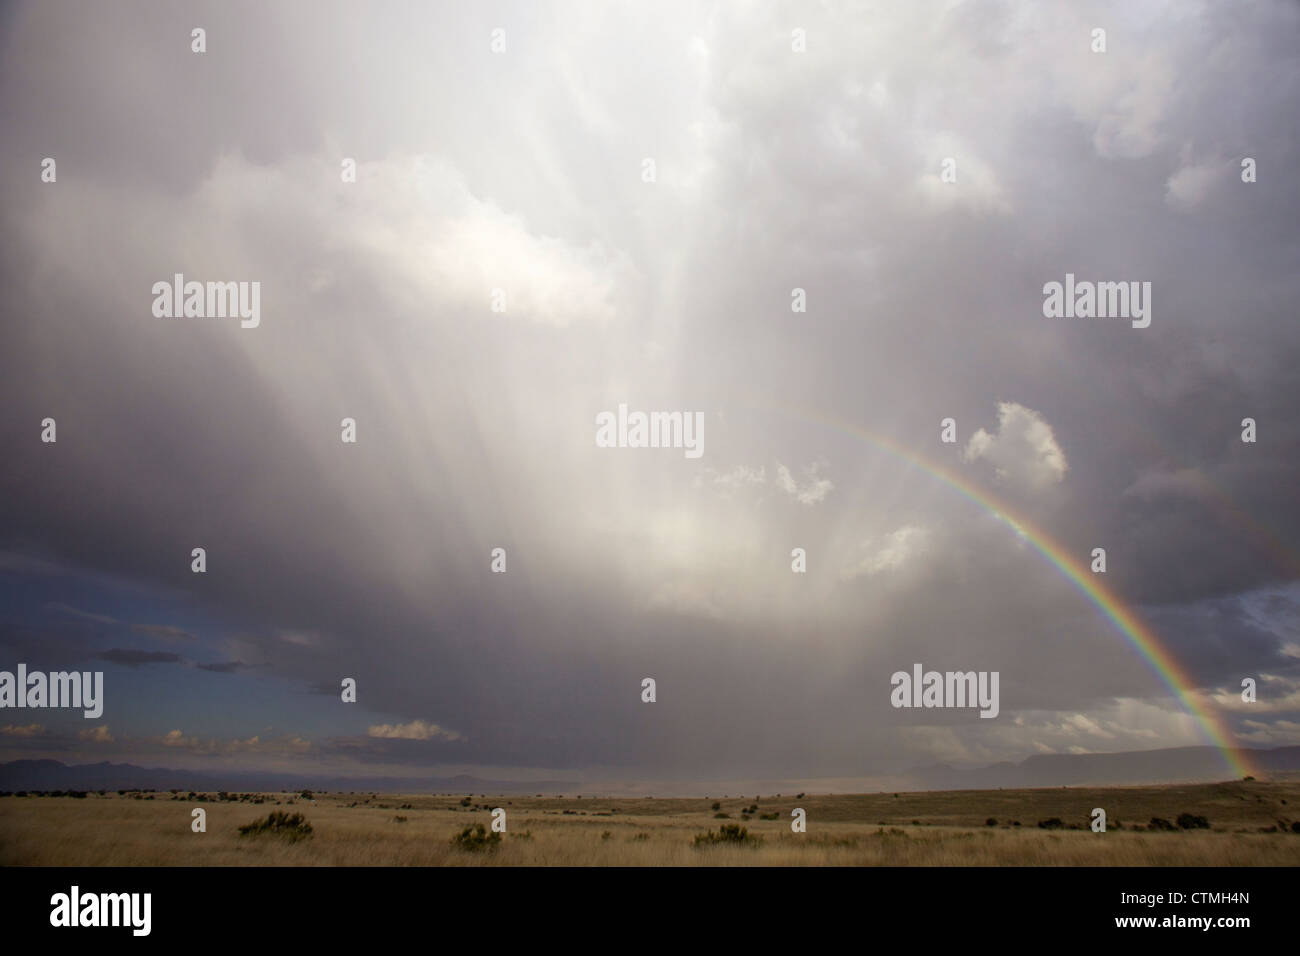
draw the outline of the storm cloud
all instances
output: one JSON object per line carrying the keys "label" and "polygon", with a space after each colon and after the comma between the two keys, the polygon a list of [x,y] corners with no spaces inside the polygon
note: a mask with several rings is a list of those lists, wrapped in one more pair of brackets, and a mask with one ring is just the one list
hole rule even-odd
{"label": "storm cloud", "polygon": [[[152,739],[175,753],[365,764],[583,770],[594,779],[871,776],[932,762],[978,763],[1074,749],[1121,750],[1203,743],[1202,731],[1099,610],[1021,534],[920,464],[947,471],[1065,546],[1079,563],[1106,548],[1106,583],[1150,625],[1245,744],[1300,743],[1300,424],[1297,139],[1300,11],[1292,4],[724,4],[586,5],[318,4],[51,4],[7,8],[0,71],[3,347],[0,351],[0,539],[6,656],[53,668],[43,654],[132,665],[208,655],[193,690],[116,716],[112,672],[105,693],[117,744]],[[1001,672],[1001,714],[891,709],[889,675],[912,666]],[[596,446],[596,415],[618,407],[703,413],[706,452]],[[1066,278],[1152,283],[1152,322],[1043,316],[1043,286]],[[179,273],[198,282],[260,282],[260,320],[154,317],[151,288]],[[1234,708],[1243,677],[1255,677],[1286,707]],[[119,621],[159,648],[108,650]],[[339,699],[343,678],[357,681],[356,704]]]}

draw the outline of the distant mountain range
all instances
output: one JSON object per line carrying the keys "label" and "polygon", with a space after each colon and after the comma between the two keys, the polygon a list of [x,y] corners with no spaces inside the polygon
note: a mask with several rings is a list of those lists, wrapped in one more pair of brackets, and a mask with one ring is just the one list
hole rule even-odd
{"label": "distant mountain range", "polygon": [[[467,775],[448,777],[324,777],[293,773],[246,772],[215,775],[193,771],[109,763],[67,765],[55,760],[19,760],[0,764],[0,791],[37,790],[109,790],[136,789],[252,792],[310,790],[356,792],[484,794],[533,793],[558,794],[600,790],[600,784],[570,780],[511,781],[485,779]],[[920,790],[1010,789],[1089,785],[1097,786],[1205,782],[1229,779],[1220,750],[1210,747],[1186,747],[1136,752],[1035,755],[1017,763],[1005,762],[981,768],[956,768],[941,764],[915,769],[906,774]],[[1243,751],[1249,763],[1271,776],[1300,775],[1300,746]]]}
{"label": "distant mountain range", "polygon": [[[1017,763],[1005,762],[981,768],[954,768],[945,764],[915,769],[909,773],[926,789],[965,789],[1026,788],[1081,785],[1099,786],[1222,781],[1230,776],[1220,750],[1206,746],[1132,752],[1035,755]],[[1300,774],[1300,746],[1236,751],[1265,775]]]}
{"label": "distant mountain range", "polygon": [[278,773],[245,772],[215,775],[180,769],[146,768],[128,764],[101,763],[80,765],[70,765],[48,760],[19,760],[0,764],[0,791],[37,790],[69,790],[174,789],[215,792],[288,791],[307,789],[338,792],[477,793],[579,793],[577,782],[556,780],[522,782],[490,780],[464,775],[447,778],[429,777],[319,777],[290,772]]}

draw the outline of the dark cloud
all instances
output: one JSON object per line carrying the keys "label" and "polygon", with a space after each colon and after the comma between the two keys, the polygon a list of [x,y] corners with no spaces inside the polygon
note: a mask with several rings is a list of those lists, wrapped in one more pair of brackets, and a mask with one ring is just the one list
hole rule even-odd
{"label": "dark cloud", "polygon": [[181,628],[165,625],[133,625],[131,629],[137,633],[166,640],[181,640],[192,641],[196,639],[195,635]]}
{"label": "dark cloud", "polygon": [[199,669],[216,673],[221,673],[226,674],[233,673],[248,666],[241,661],[236,660],[207,663],[197,663],[195,666]]}
{"label": "dark cloud", "polygon": [[131,649],[113,648],[96,655],[96,659],[132,667],[156,663],[179,663],[183,658],[173,653]]}
{"label": "dark cloud", "polygon": [[[892,442],[959,475],[1083,563],[1106,547],[1106,584],[1157,630],[1206,695],[1236,686],[1242,673],[1295,673],[1300,640],[1300,327],[1294,321],[1300,152],[1289,122],[1300,100],[1299,13],[1275,3],[1188,13],[1168,3],[1139,16],[1122,3],[1083,10],[997,4],[975,9],[920,3],[870,15],[830,6],[538,13],[527,4],[459,15],[408,7],[382,19],[326,3],[308,22],[282,8],[209,5],[161,14],[151,5],[22,4],[10,12],[0,62],[2,285],[0,572],[68,569],[148,585],[138,634],[212,642],[225,694],[255,672],[336,699],[344,676],[357,681],[357,724],[453,726],[463,739],[403,740],[336,735],[355,759],[784,776],[1016,758],[1077,743],[1075,714],[1111,735],[1107,747],[1199,742],[1194,728],[1110,622],[1029,540],[888,445]],[[1003,672],[1003,717],[897,712],[888,705],[889,673],[919,662]],[[705,413],[704,454],[594,447],[594,415],[622,403]],[[1154,285],[1152,324],[1043,317],[1041,287],[1068,274]],[[174,275],[262,282],[262,321],[154,319],[150,286]],[[963,458],[978,430],[999,435],[999,404],[1013,403],[1026,431],[996,454]],[[112,649],[97,658],[130,665],[181,661],[174,653]],[[1031,452],[1045,427],[1069,464],[1061,474]],[[15,623],[5,643],[25,653],[45,632]],[[1111,48],[1088,52],[1090,30],[1106,23]],[[204,23],[208,53],[189,53],[189,29]],[[505,24],[508,55],[492,56],[487,37]],[[58,183],[39,182],[40,159],[58,159]],[[956,420],[959,443],[939,443],[939,420]],[[1243,184],[1240,158],[1259,160],[1259,181]],[[320,736],[286,703],[285,726]],[[1243,417],[1259,422],[1259,442],[1238,440]],[[789,29],[804,26],[807,53],[790,52]],[[340,160],[358,160],[358,182],[340,182]],[[658,702],[640,702],[641,679],[658,680]],[[59,423],[56,444],[39,442],[41,419]],[[190,572],[191,549],[207,549],[207,573]],[[792,574],[790,552],[808,551],[808,574]],[[338,439],[343,417],[355,418],[359,442]],[[959,180],[942,183],[939,164],[955,157]],[[491,574],[488,555],[502,547],[507,574]],[[791,289],[807,292],[808,312],[791,312]],[[507,291],[507,312],[490,311],[492,289]],[[642,158],[654,157],[655,184],[642,183]]]}

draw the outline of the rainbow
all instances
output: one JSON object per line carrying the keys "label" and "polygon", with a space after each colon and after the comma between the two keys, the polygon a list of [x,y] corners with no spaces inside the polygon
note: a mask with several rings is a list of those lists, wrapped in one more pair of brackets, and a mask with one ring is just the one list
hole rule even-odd
{"label": "rainbow", "polygon": [[925,458],[888,437],[873,433],[859,426],[803,412],[802,416],[823,426],[841,431],[905,460],[977,505],[1008,526],[1031,545],[1102,612],[1200,726],[1207,741],[1219,750],[1228,769],[1237,777],[1261,775],[1248,750],[1235,747],[1231,730],[1219,716],[1200,703],[1192,691],[1196,684],[1154,631],[1069,550],[1028,521],[1015,515],[993,496],[952,471]]}

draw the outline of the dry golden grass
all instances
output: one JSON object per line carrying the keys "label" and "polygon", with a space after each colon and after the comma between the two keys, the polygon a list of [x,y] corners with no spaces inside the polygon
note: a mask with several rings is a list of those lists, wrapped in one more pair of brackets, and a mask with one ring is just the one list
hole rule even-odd
{"label": "dry golden grass", "polygon": [[[1300,864],[1300,833],[1258,831],[1300,818],[1300,783],[1247,782],[1196,786],[1048,789],[758,798],[760,813],[779,812],[779,820],[740,819],[754,798],[643,799],[474,797],[472,807],[459,806],[459,796],[321,794],[312,802],[278,793],[259,806],[246,802],[197,802],[163,793],[151,800],[113,794],[86,798],[8,797],[0,799],[0,865],[240,865],[403,866],[482,865],[711,866],[892,865],[1235,866]],[[303,813],[315,829],[311,838],[292,844],[272,836],[241,837],[236,829],[276,809]],[[450,839],[468,824],[490,824],[490,807],[505,807],[509,826],[499,850],[473,854],[452,847]],[[737,822],[762,839],[758,846],[693,847],[694,835]],[[1213,829],[1172,832],[1133,831],[1156,815],[1173,821],[1183,811],[1207,817]],[[1103,835],[1085,829],[1091,809],[1105,807],[1112,828]],[[790,831],[790,810],[797,805],[808,811],[808,833]],[[191,810],[198,805],[207,810],[207,833],[191,833]],[[1036,822],[1055,816],[1084,830],[1042,830]],[[716,820],[710,803],[717,799],[731,819]]]}

